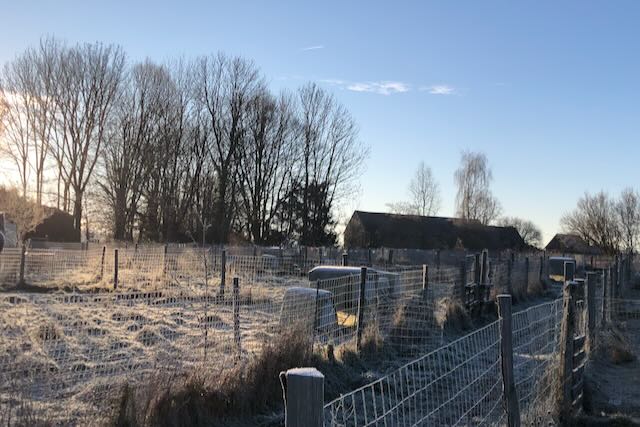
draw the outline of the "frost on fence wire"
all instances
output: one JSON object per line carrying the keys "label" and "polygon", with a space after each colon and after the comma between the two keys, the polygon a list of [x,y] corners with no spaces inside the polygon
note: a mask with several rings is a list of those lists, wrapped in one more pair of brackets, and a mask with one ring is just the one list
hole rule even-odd
{"label": "frost on fence wire", "polygon": [[554,363],[559,354],[560,328],[562,316],[562,298],[548,303],[541,304],[513,314],[512,327],[514,375],[521,416],[531,424],[538,424],[543,421],[534,417],[540,417],[539,412],[549,408],[548,402],[543,400],[552,395],[552,381],[556,367]]}
{"label": "frost on fence wire", "polygon": [[503,413],[501,402],[500,338],[498,321],[493,323],[403,366],[389,375],[340,397],[325,405],[325,426],[402,426],[425,425],[472,425],[493,422],[500,419]]}
{"label": "frost on fence wire", "polygon": [[[325,405],[325,424],[331,426],[355,426],[472,425],[503,423],[505,418],[502,403],[502,386],[500,356],[500,338],[499,321],[491,324],[411,362],[394,372],[372,383],[344,395]],[[550,396],[551,380],[550,373],[559,350],[559,328],[562,312],[562,300],[557,300],[527,309],[513,315],[514,375],[522,414],[526,420],[545,396]]]}
{"label": "frost on fence wire", "polygon": [[14,248],[5,248],[0,254],[0,285],[15,285],[18,280],[19,275],[20,261],[21,256],[20,249]]}
{"label": "frost on fence wire", "polygon": [[215,305],[202,298],[136,293],[105,295],[38,295],[4,294],[0,301],[0,325],[3,335],[0,345],[0,406],[6,411],[10,405],[25,404],[50,417],[80,417],[93,412],[116,395],[122,382],[136,382],[153,373],[191,370],[207,361],[215,360],[218,367],[232,364],[235,351],[233,337],[232,307],[225,302]]}

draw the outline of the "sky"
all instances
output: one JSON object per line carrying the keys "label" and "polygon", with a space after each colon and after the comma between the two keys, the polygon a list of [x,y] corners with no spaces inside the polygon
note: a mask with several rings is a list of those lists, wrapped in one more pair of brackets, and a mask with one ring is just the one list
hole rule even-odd
{"label": "sky", "polygon": [[385,211],[387,203],[407,199],[407,185],[421,160],[431,167],[442,190],[442,216],[454,215],[455,189],[453,175],[464,149],[486,153],[494,176],[492,187],[506,215],[532,219],[543,231],[545,243],[560,229],[560,217],[572,209],[583,193],[604,190],[616,195],[627,186],[640,187],[640,96],[640,2],[634,1],[454,1],[377,2],[367,1],[277,2],[273,1],[181,2],[145,1],[0,1],[0,64],[5,63],[46,35],[53,35],[70,43],[98,41],[122,45],[130,60],[187,58],[221,51],[255,60],[275,90],[296,88],[309,81],[319,82],[350,110],[360,128],[359,138],[371,148],[360,182],[360,193],[349,200],[345,210]]}

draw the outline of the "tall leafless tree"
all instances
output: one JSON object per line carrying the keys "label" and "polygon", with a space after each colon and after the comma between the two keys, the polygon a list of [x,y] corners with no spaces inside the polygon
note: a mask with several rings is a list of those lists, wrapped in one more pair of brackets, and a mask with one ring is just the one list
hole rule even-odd
{"label": "tall leafless tree", "polygon": [[73,191],[73,216],[75,229],[80,231],[82,220],[83,196],[92,176],[102,148],[108,135],[107,128],[123,74],[125,63],[125,55],[119,47],[99,44],[87,44],[71,47],[63,51],[58,72],[55,98],[62,122],[61,137],[56,142],[55,151],[64,174],[69,177],[70,186]]}
{"label": "tall leafless tree", "polygon": [[576,208],[571,212],[563,216],[561,220],[561,225],[564,231],[582,237],[585,241],[602,249],[607,253],[612,254],[618,252],[620,245],[620,239],[621,233],[618,219],[616,215],[616,205],[614,200],[606,193],[602,191],[593,195],[586,193],[583,197],[579,199]]}
{"label": "tall leafless tree", "polygon": [[527,245],[540,248],[542,244],[542,232],[532,221],[515,217],[503,217],[498,220],[498,225],[503,226],[516,228],[516,229]]}
{"label": "tall leafless tree", "polygon": [[336,202],[348,196],[354,189],[352,185],[354,181],[362,172],[362,164],[368,153],[367,148],[361,144],[358,138],[358,129],[356,123],[345,107],[340,104],[329,94],[314,83],[309,83],[298,90],[299,108],[301,163],[298,174],[302,197],[300,242],[305,245],[317,244],[327,225],[326,207],[334,207]]}
{"label": "tall leafless tree", "polygon": [[295,119],[293,113],[293,100],[290,95],[282,94],[278,99],[263,89],[248,104],[246,144],[244,144],[239,171],[241,199],[241,209],[246,225],[246,231],[253,242],[264,244],[270,241],[273,222],[283,198],[291,183],[292,169],[298,160],[295,144],[296,132]]}
{"label": "tall leafless tree", "polygon": [[407,188],[411,200],[407,201],[388,203],[387,206],[391,213],[413,215],[431,216],[436,214],[440,210],[441,200],[439,186],[433,175],[431,168],[425,165],[423,160],[418,166]]}
{"label": "tall leafless tree", "polygon": [[455,171],[454,179],[458,189],[456,197],[457,215],[461,218],[480,221],[483,224],[489,224],[499,217],[501,211],[501,207],[499,202],[491,192],[490,185],[493,177],[486,155],[482,153],[470,152],[463,152],[461,156],[461,163],[459,168]]}
{"label": "tall leafless tree", "polygon": [[616,202],[615,209],[619,223],[621,236],[621,245],[626,252],[630,253],[634,253],[638,244],[638,240],[640,235],[640,196],[637,191],[630,187],[623,190],[618,201]]}
{"label": "tall leafless tree", "polygon": [[216,183],[215,214],[217,221],[213,226],[214,240],[222,242],[226,241],[233,221],[235,205],[235,192],[237,188],[237,167],[246,131],[245,119],[247,112],[247,105],[264,86],[263,79],[253,62],[238,57],[230,58],[222,54],[206,57],[197,60],[195,82],[196,98],[203,115],[207,120],[208,154],[215,173]]}

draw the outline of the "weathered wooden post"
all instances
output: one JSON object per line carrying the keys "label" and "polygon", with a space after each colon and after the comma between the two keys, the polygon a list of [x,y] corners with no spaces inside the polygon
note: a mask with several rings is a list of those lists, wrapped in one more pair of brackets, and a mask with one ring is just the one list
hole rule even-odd
{"label": "weathered wooden post", "polygon": [[490,266],[488,254],[488,250],[484,249],[481,254],[481,279],[480,281],[482,289],[482,303],[489,301],[489,276]]}
{"label": "weathered wooden post", "polygon": [[237,351],[238,357],[241,353],[241,345],[240,322],[240,313],[239,290],[239,278],[235,277],[233,279],[233,298],[232,302],[233,320],[234,340]]}
{"label": "weathered wooden post", "polygon": [[501,363],[503,387],[503,395],[504,405],[507,415],[507,426],[514,427],[520,426],[520,415],[519,406],[515,383],[513,364],[512,322],[512,295],[501,294],[497,296],[500,320],[501,348]]}
{"label": "weathered wooden post", "polygon": [[429,282],[428,277],[428,266],[427,264],[423,264],[422,275],[422,291],[423,297],[425,300],[427,299],[428,283]]}
{"label": "weathered wooden post", "polygon": [[539,281],[542,283],[544,279],[544,256],[541,256],[540,259],[539,277]]}
{"label": "weathered wooden post", "polygon": [[510,257],[507,261],[507,272],[508,276],[507,283],[507,292],[509,295],[513,295],[513,282],[512,278],[513,274],[513,262],[511,258]]}
{"label": "weathered wooden post", "polygon": [[574,282],[570,281],[564,283],[563,294],[563,316],[561,325],[560,348],[560,367],[559,378],[561,386],[561,392],[559,405],[560,421],[562,425],[570,421],[573,413],[573,395],[572,397],[573,382],[574,333],[575,321],[575,292],[576,286]]}
{"label": "weathered wooden post", "polygon": [[466,298],[466,288],[467,276],[466,278],[467,272],[467,266],[466,257],[461,261],[460,266],[460,284],[459,288],[461,293],[462,293],[463,301],[465,304],[467,303]]}
{"label": "weathered wooden post", "polygon": [[118,248],[114,249],[114,290],[117,289],[118,285]]}
{"label": "weathered wooden post", "polygon": [[348,254],[345,250],[342,255],[342,266],[346,267],[347,265],[348,267]]}
{"label": "weathered wooden post", "polygon": [[99,280],[102,280],[104,276],[104,264],[105,260],[106,246],[103,246],[101,256],[101,262],[100,275]]}
{"label": "weathered wooden post", "polygon": [[357,333],[356,349],[359,353],[361,346],[361,342],[362,336],[364,329],[364,316],[366,300],[366,291],[367,269],[366,267],[361,267],[360,280],[359,294],[359,298],[357,316],[357,328],[356,335]]}
{"label": "weathered wooden post", "polygon": [[566,261],[564,263],[564,283],[575,280],[574,279],[575,271],[575,263]]}
{"label": "weathered wooden post", "polygon": [[589,272],[587,275],[587,280],[586,282],[587,290],[586,294],[587,298],[587,334],[588,350],[594,349],[596,333],[595,335],[596,321],[596,304],[595,297],[598,274],[594,272]]}
{"label": "weathered wooden post", "polygon": [[473,305],[479,305],[481,301],[482,278],[481,257],[480,253],[476,253],[474,256],[474,286],[473,291],[474,289],[473,296],[474,300]]}
{"label": "weathered wooden post", "polygon": [[220,297],[224,297],[225,292],[226,278],[226,251],[224,248],[221,253],[221,276],[220,289],[219,293]]}
{"label": "weathered wooden post", "polygon": [[601,323],[604,327],[608,321],[608,303],[607,299],[609,298],[610,290],[608,289],[609,283],[608,277],[610,269],[606,268],[608,269],[603,269],[602,276],[603,285],[602,296],[602,316]]}
{"label": "weathered wooden post", "polygon": [[324,423],[324,377],[322,373],[314,368],[295,368],[280,373],[280,379],[283,391],[285,407],[285,427],[322,427]]}
{"label": "weathered wooden post", "polygon": [[23,242],[21,246],[20,267],[19,271],[19,275],[18,286],[23,286],[25,283],[25,275],[26,253],[26,246],[24,242]]}

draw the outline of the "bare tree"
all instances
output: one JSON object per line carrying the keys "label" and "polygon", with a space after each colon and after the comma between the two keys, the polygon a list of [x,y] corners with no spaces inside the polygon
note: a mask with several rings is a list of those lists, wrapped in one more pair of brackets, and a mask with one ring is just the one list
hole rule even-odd
{"label": "bare tree", "polygon": [[5,135],[4,142],[0,147],[1,154],[12,162],[18,172],[22,197],[26,197],[30,180],[33,134],[35,115],[35,100],[31,94],[29,81],[33,79],[35,73],[34,65],[24,54],[4,66],[0,89],[6,106],[4,122]]}
{"label": "bare tree", "polygon": [[637,191],[632,188],[625,188],[622,192],[618,201],[615,206],[615,210],[617,214],[620,228],[621,238],[621,244],[626,252],[631,253],[635,252],[638,242],[638,238],[640,234],[640,196]]}
{"label": "bare tree", "polygon": [[41,206],[25,197],[21,196],[16,188],[7,188],[0,186],[0,205],[3,211],[7,214],[10,219],[17,226],[18,241],[23,242],[27,234],[35,229],[46,217],[45,211]]}
{"label": "bare tree", "polygon": [[299,212],[301,226],[300,233],[300,242],[305,245],[319,244],[326,234],[326,229],[329,225],[332,210],[336,203],[348,196],[354,189],[352,185],[354,181],[362,172],[362,164],[368,153],[368,149],[359,142],[357,125],[348,111],[329,94],[314,83],[309,83],[298,90],[299,110],[301,162],[297,177],[298,185],[294,184],[302,194]]}
{"label": "bare tree", "polygon": [[247,112],[247,105],[257,92],[263,88],[264,82],[253,62],[240,58],[229,58],[222,54],[201,58],[196,64],[196,73],[195,84],[196,98],[203,115],[207,119],[208,153],[216,176],[216,188],[215,211],[216,221],[212,228],[214,232],[214,240],[224,243],[228,237],[234,217],[235,201],[235,192],[237,188],[237,169],[246,131],[245,119]]}
{"label": "bare tree", "polygon": [[239,171],[242,211],[246,224],[246,231],[254,243],[268,243],[271,238],[274,219],[291,182],[292,170],[298,159],[295,145],[296,131],[293,112],[293,100],[290,95],[283,94],[277,99],[264,89],[253,98],[248,105],[247,126],[247,135],[241,158]]}
{"label": "bare tree", "polygon": [[564,231],[581,237],[588,243],[599,247],[607,253],[613,254],[619,251],[621,233],[618,219],[616,213],[616,202],[606,193],[602,191],[592,196],[586,192],[583,197],[579,199],[576,208],[571,212],[563,216],[561,220],[561,225]]}
{"label": "bare tree", "polygon": [[527,245],[540,248],[542,244],[542,232],[532,221],[515,217],[504,217],[498,220],[498,225],[508,227],[514,227],[516,229]]}
{"label": "bare tree", "polygon": [[477,220],[484,224],[488,224],[500,217],[501,207],[499,202],[492,193],[490,189],[490,185],[492,180],[492,173],[489,167],[487,157],[483,153],[469,152],[463,152],[461,156],[461,164],[454,174],[454,179],[458,188],[456,197],[457,213],[458,216],[465,219]]}
{"label": "bare tree", "polygon": [[87,44],[73,47],[63,51],[58,72],[55,97],[62,121],[61,137],[56,140],[56,152],[63,173],[68,177],[74,198],[73,213],[75,229],[80,230],[82,221],[83,195],[92,176],[102,148],[108,135],[107,127],[123,73],[125,62],[125,55],[119,47],[99,44]]}
{"label": "bare tree", "polygon": [[129,76],[123,82],[123,87],[113,112],[113,132],[103,150],[104,159],[103,174],[100,185],[113,212],[113,238],[120,240],[126,239],[132,240],[135,221],[139,210],[144,188],[149,174],[154,167],[154,142],[160,138],[162,115],[167,112],[173,84],[166,70],[162,67],[147,61],[133,67]]}
{"label": "bare tree", "polygon": [[428,216],[435,215],[440,208],[441,200],[440,192],[438,183],[435,180],[431,168],[425,165],[423,160],[419,165],[408,187],[408,191],[410,196],[410,200],[401,202],[388,203],[387,207],[390,212],[398,214]]}

